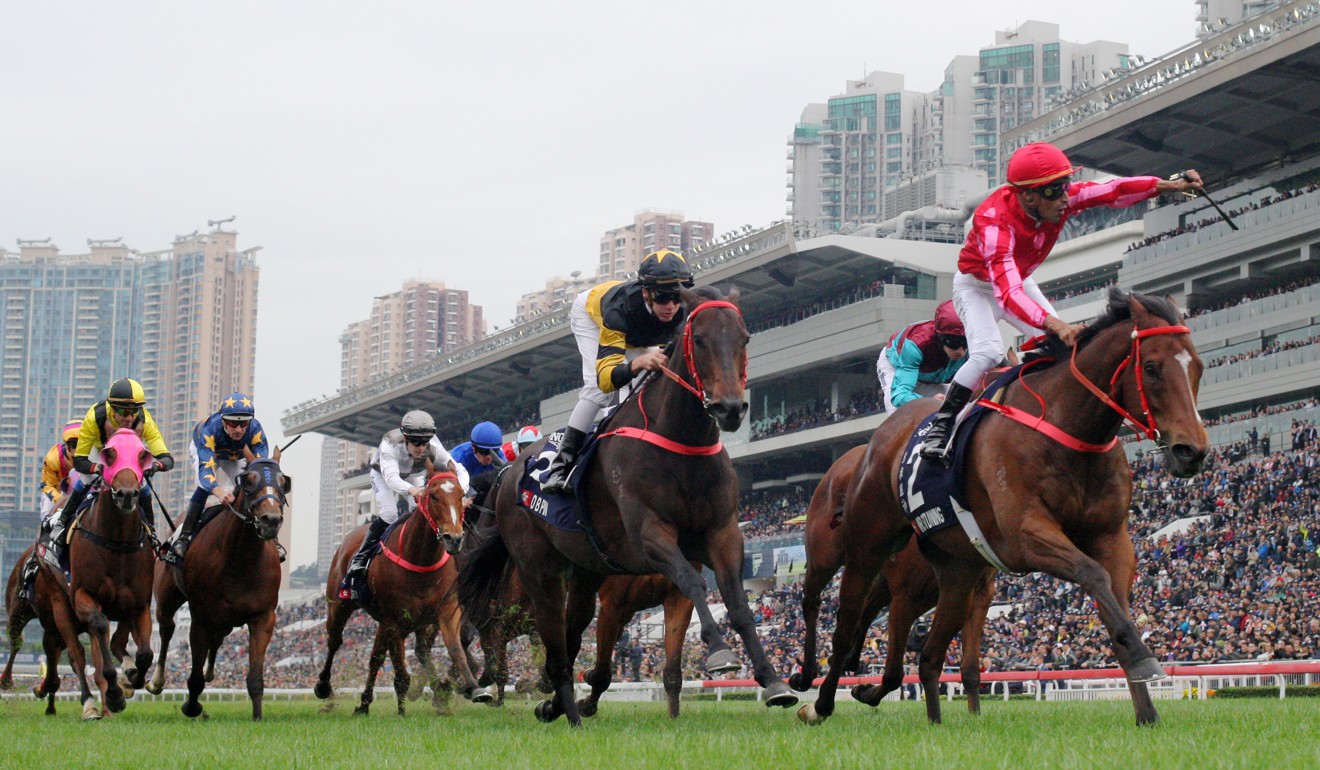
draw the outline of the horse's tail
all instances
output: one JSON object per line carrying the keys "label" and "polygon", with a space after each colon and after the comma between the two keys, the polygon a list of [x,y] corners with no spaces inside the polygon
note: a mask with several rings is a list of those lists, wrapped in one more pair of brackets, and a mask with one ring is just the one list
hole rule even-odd
{"label": "horse's tail", "polygon": [[497,606],[499,599],[504,593],[513,568],[507,545],[496,529],[492,527],[481,544],[467,556],[459,575],[459,600],[464,616],[478,629],[485,628],[503,609]]}

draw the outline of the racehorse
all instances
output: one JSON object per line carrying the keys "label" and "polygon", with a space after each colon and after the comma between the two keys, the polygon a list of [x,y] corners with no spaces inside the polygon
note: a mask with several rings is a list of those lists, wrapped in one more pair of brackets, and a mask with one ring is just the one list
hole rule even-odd
{"label": "racehorse", "polygon": [[[502,484],[496,493],[497,535],[489,538],[465,565],[460,583],[465,606],[478,613],[488,610],[507,561],[512,558],[531,598],[538,630],[546,647],[546,670],[556,694],[537,706],[535,715],[546,723],[566,714],[572,726],[580,726],[582,717],[573,698],[572,669],[584,631],[595,612],[596,593],[609,573],[664,574],[695,604],[708,652],[706,667],[713,674],[740,666],[724,639],[705,601],[706,583],[690,562],[698,561],[712,568],[735,630],[742,637],[768,705],[790,706],[798,699],[778,676],[763,651],[741,584],[744,545],[737,524],[738,480],[718,432],[736,430],[746,413],[745,385],[748,333],[736,304],[737,290],[722,301],[715,290],[703,286],[704,295],[683,288],[680,295],[688,314],[665,370],[647,377],[616,411],[595,452],[578,472],[586,472],[580,498],[604,552],[597,550],[585,533],[560,530],[518,505],[518,484]],[[514,461],[510,474],[521,478],[527,458],[538,456],[545,439]]]}
{"label": "racehorse", "polygon": [[265,653],[274,631],[281,575],[279,550],[275,541],[283,522],[292,481],[280,470],[280,451],[277,447],[271,458],[258,458],[248,449],[246,467],[234,480],[234,503],[210,506],[203,516],[214,516],[197,532],[182,565],[176,567],[158,561],[153,584],[161,643],[159,660],[148,690],[156,695],[164,688],[167,651],[176,627],[174,618],[181,605],[188,603],[191,615],[189,640],[193,663],[187,682],[189,694],[180,711],[191,719],[205,713],[199,698],[207,683],[213,680],[216,655],[225,638],[238,626],[248,626],[248,670],[246,680],[254,720],[262,720]]}
{"label": "racehorse", "polygon": [[[1023,376],[1007,388],[1001,406],[984,418],[969,440],[966,474],[967,497],[986,550],[977,550],[961,527],[947,528],[920,541],[921,550],[934,568],[940,588],[936,614],[920,657],[919,673],[931,722],[940,722],[938,684],[949,642],[969,612],[970,597],[991,571],[991,559],[1015,573],[1040,572],[1077,584],[1094,600],[1128,681],[1138,726],[1159,721],[1146,684],[1165,675],[1128,615],[1136,559],[1127,524],[1131,487],[1130,469],[1116,436],[1125,418],[1142,434],[1155,440],[1172,475],[1189,478],[1201,469],[1209,440],[1195,407],[1202,365],[1173,301],[1110,290],[1106,311],[1081,333],[1068,359],[1046,367],[1028,361]],[[898,472],[904,446],[936,402],[925,400],[904,405],[878,427],[845,499],[844,533],[846,560],[831,666],[816,703],[799,709],[800,719],[817,725],[833,713],[839,671],[857,638],[864,600],[889,556],[907,543],[912,531],[899,506]]]}
{"label": "racehorse", "polygon": [[682,682],[682,657],[683,645],[694,607],[693,603],[669,580],[660,574],[650,575],[614,575],[605,580],[598,593],[600,605],[596,629],[597,646],[595,667],[583,679],[592,689],[588,696],[578,701],[579,712],[584,717],[593,717],[597,711],[599,698],[611,685],[614,651],[625,627],[637,611],[663,605],[665,623],[665,647],[666,661],[662,678],[671,719],[679,717]]}
{"label": "racehorse", "polygon": [[[808,691],[818,674],[817,631],[821,594],[844,563],[843,521],[845,495],[866,450],[866,445],[855,447],[840,457],[821,479],[808,506],[806,526],[806,566],[802,601],[805,631],[800,669],[789,678],[790,686],[799,691]],[[901,687],[903,678],[903,660],[908,635],[915,620],[937,603],[938,587],[933,569],[920,553],[914,538],[885,565],[881,576],[868,597],[860,626],[860,635],[853,646],[853,657],[844,664],[844,671],[859,671],[860,652],[870,625],[885,606],[890,606],[887,628],[887,649],[882,683],[875,685],[859,685],[852,690],[853,698],[875,707],[885,696]],[[980,647],[985,620],[995,591],[992,578],[974,596],[972,609],[962,630],[961,671],[971,713],[979,713]]]}
{"label": "racehorse", "polygon": [[[153,555],[148,532],[139,511],[139,496],[153,458],[136,432],[120,429],[109,436],[99,454],[108,478],[97,482],[101,488],[70,535],[69,560],[71,577],[66,594],[72,599],[72,613],[62,612],[63,601],[51,595],[55,621],[79,681],[84,720],[98,719],[124,709],[127,694],[119,683],[109,637],[109,620],[128,623],[138,650],[127,684],[132,688],[141,687],[152,660],[150,603]],[[91,643],[95,680],[104,708],[97,708],[87,678],[86,654],[77,636],[85,629]],[[43,562],[38,577],[38,590],[65,590],[64,578],[50,565]]]}
{"label": "racehorse", "polygon": [[455,589],[458,571],[453,557],[463,546],[463,489],[455,473],[437,471],[428,457],[426,464],[428,483],[417,508],[382,541],[381,554],[370,563],[366,579],[371,599],[364,604],[339,599],[338,590],[352,557],[366,534],[365,524],[349,533],[335,554],[327,580],[327,657],[315,688],[316,697],[326,699],[332,696],[331,674],[333,659],[343,641],[343,630],[351,615],[361,606],[378,624],[365,687],[355,714],[367,715],[374,696],[375,680],[387,654],[392,658],[398,715],[403,716],[411,681],[405,662],[404,639],[413,633],[417,642],[415,652],[433,692],[436,709],[442,708],[450,686],[440,680],[430,656],[436,625],[443,636],[462,694],[471,698],[477,686],[461,642],[462,617]]}

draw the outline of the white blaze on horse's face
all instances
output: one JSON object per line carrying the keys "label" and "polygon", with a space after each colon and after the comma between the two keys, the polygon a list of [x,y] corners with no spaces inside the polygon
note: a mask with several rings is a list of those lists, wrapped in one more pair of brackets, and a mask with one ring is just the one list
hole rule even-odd
{"label": "white blaze on horse's face", "polygon": [[453,525],[457,526],[459,522],[459,515],[457,509],[452,504],[449,509],[451,514],[451,521]]}
{"label": "white blaze on horse's face", "polygon": [[440,485],[440,489],[447,494],[451,492],[454,488],[454,483],[450,481],[445,481]]}
{"label": "white blaze on horse's face", "polygon": [[[1173,356],[1181,365],[1194,409],[1196,405],[1196,398],[1192,386],[1190,375],[1190,366],[1192,359],[1192,354],[1187,351],[1183,351]],[[1199,423],[1203,422],[1198,410],[1196,410],[1196,415]]]}

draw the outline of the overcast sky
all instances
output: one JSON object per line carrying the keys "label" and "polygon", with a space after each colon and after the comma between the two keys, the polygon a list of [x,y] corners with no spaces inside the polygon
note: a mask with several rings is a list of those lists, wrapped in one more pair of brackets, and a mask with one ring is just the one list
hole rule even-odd
{"label": "overcast sky", "polygon": [[[8,3],[0,12],[5,39],[0,52],[0,247],[15,251],[17,239],[52,238],[65,254],[87,253],[86,239],[116,238],[141,251],[168,249],[174,237],[236,213],[240,248],[262,247],[256,400],[259,416],[278,439],[280,414],[291,405],[336,390],[339,331],[369,314],[371,297],[395,291],[406,278],[435,279],[468,291],[492,325],[506,326],[519,296],[572,271],[594,272],[599,236],[645,207],[669,209],[725,227],[767,224],[785,215],[786,139],[805,105],[845,91],[845,82],[875,70],[903,73],[909,90],[933,91],[951,57],[994,44],[994,33],[1030,19],[1057,23],[1065,41],[1120,41],[1147,57],[1168,53],[1195,38],[1193,0],[1113,0],[1103,3],[966,1],[893,4],[871,0],[533,3],[307,2],[119,3]],[[284,463],[296,479],[293,563],[314,561],[318,441],[305,438]]]}

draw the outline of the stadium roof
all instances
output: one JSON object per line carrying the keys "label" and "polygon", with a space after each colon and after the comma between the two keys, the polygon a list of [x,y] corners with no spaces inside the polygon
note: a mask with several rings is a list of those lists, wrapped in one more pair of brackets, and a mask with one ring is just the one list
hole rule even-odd
{"label": "stadium roof", "polygon": [[1045,139],[1064,149],[1074,163],[1118,175],[1167,175],[1188,167],[1200,170],[1212,190],[1230,181],[1320,152],[1320,11],[1315,3],[1293,3],[1224,30],[1217,35],[1107,81],[1103,87],[1092,92],[1090,102],[1075,101],[1005,134],[1004,145],[1011,148],[1030,140]]}

